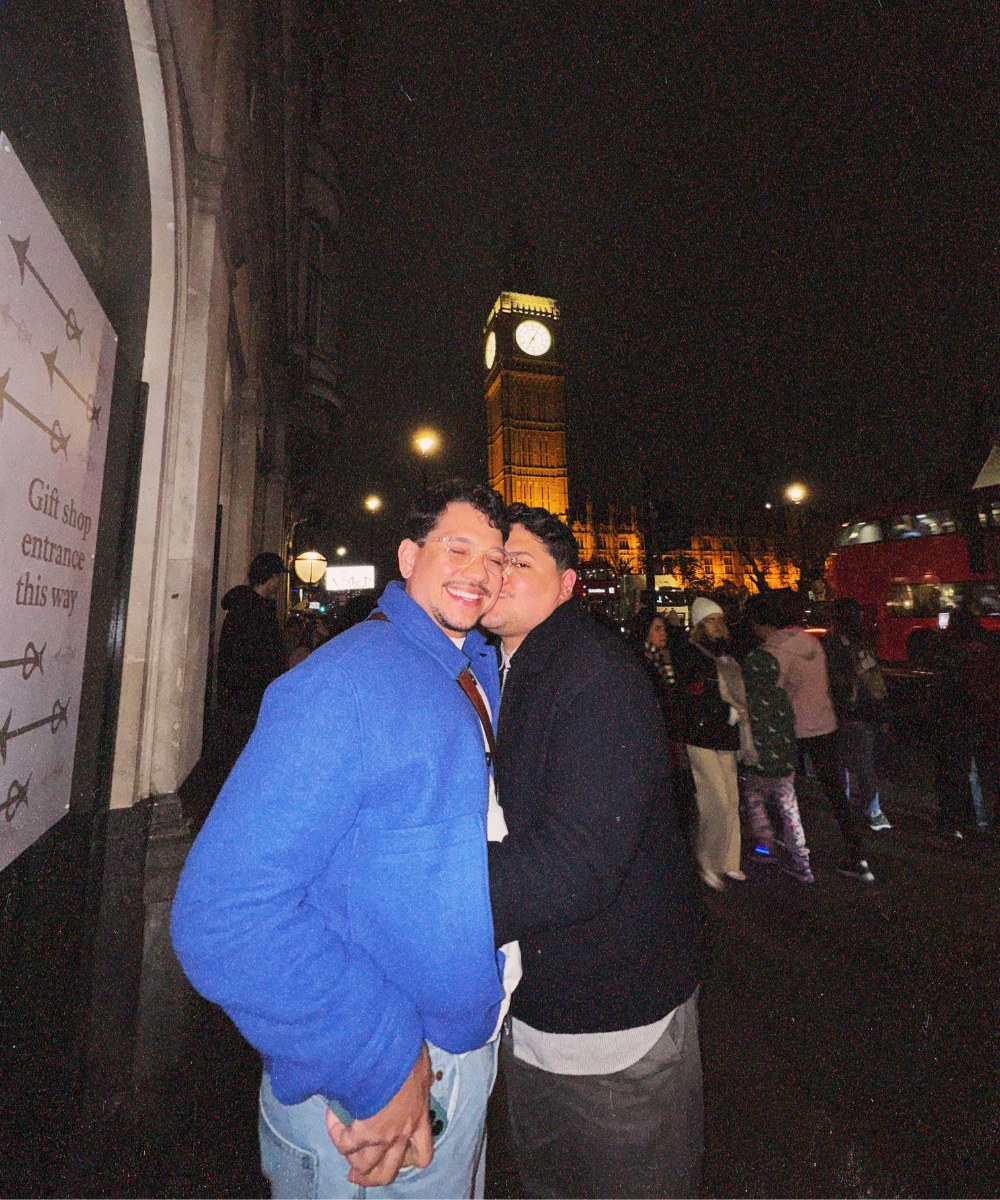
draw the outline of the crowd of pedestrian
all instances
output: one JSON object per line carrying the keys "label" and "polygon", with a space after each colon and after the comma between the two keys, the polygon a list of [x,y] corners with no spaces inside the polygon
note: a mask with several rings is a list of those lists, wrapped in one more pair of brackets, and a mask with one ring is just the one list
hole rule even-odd
{"label": "crowd of pedestrian", "polygon": [[[865,629],[862,606],[847,597],[833,601],[831,625],[825,632],[805,629],[803,599],[793,590],[776,590],[747,597],[693,598],[687,635],[643,610],[632,626],[632,644],[655,682],[674,751],[675,793],[682,797],[693,789],[695,809],[688,823],[702,880],[718,891],[729,881],[744,882],[740,813],[751,835],[754,860],[774,864],[805,883],[815,883],[799,807],[796,779],[810,778],[821,788],[838,824],[844,849],[837,871],[867,884],[875,881],[868,859],[869,834],[893,828],[881,806],[875,764],[878,741],[891,736],[893,716],[886,682]],[[1000,651],[971,612],[955,612],[948,630],[923,647],[936,679],[929,708],[938,803],[937,830],[948,839],[961,840],[988,828],[1000,776]]]}

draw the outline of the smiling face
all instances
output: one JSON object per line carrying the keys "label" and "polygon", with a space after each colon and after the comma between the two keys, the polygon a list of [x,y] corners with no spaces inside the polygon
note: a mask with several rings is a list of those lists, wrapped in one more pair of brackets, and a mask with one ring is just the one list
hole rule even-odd
{"label": "smiling face", "polygon": [[[485,515],[467,502],[452,502],[444,509],[423,545],[406,538],[399,546],[399,569],[406,583],[406,593],[450,636],[467,633],[493,605],[501,584],[501,577],[487,572],[483,551],[503,549],[503,537]],[[458,567],[450,560],[446,546],[465,544],[475,553],[472,562]],[[442,542],[441,538],[455,539],[450,543]]]}
{"label": "smiling face", "polygon": [[547,618],[561,604],[571,596],[577,576],[573,569],[560,572],[542,540],[531,533],[523,525],[515,524],[511,529],[505,548],[513,561],[496,603],[482,619],[483,626],[502,638],[505,651],[509,654],[513,653],[531,630]]}

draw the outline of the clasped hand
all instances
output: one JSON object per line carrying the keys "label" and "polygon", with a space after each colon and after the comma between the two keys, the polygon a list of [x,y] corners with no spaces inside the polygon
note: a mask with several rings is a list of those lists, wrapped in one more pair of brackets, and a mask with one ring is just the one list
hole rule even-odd
{"label": "clasped hand", "polygon": [[387,1186],[404,1166],[414,1166],[424,1170],[433,1160],[433,1144],[428,1114],[430,1090],[433,1074],[427,1047],[425,1042],[409,1075],[393,1098],[372,1117],[346,1125],[328,1108],[326,1112],[327,1131],[336,1148],[350,1163],[349,1182],[362,1187]]}

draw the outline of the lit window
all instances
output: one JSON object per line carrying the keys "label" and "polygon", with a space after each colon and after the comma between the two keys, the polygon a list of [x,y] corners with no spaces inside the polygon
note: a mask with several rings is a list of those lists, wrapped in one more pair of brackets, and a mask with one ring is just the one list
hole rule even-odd
{"label": "lit window", "polygon": [[874,521],[860,521],[843,525],[839,532],[836,543],[838,548],[856,545],[875,543],[883,540],[881,525]]}

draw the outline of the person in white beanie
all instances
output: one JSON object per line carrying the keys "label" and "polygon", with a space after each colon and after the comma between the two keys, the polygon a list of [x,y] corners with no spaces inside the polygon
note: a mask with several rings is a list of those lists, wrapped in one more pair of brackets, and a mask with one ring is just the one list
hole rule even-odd
{"label": "person in white beanie", "polygon": [[728,651],[728,632],[722,607],[707,598],[698,597],[691,607],[692,628],[687,649],[677,665],[684,706],[686,747],[695,783],[698,820],[695,847],[701,877],[708,886],[721,891],[727,878],[743,882],[746,877],[740,868],[741,850],[737,761],[756,764],[756,753],[750,728],[742,671]]}

